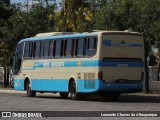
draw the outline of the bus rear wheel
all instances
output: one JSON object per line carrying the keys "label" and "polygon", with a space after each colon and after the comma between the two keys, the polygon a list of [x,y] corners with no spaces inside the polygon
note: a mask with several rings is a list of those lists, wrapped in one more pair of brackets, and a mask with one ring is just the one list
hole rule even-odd
{"label": "bus rear wheel", "polygon": [[31,90],[31,85],[29,81],[28,81],[26,86],[27,96],[30,97],[35,97],[36,96],[36,92]]}
{"label": "bus rear wheel", "polygon": [[76,86],[76,85],[75,81],[72,81],[70,87],[70,92],[71,100],[78,100],[79,98],[79,93],[77,93]]}
{"label": "bus rear wheel", "polygon": [[65,99],[68,98],[69,93],[67,92],[60,92],[60,94],[61,98]]}

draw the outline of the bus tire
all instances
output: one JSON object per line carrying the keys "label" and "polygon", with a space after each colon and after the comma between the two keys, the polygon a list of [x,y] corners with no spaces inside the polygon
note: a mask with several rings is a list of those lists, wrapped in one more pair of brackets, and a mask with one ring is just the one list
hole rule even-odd
{"label": "bus tire", "polygon": [[30,97],[35,97],[36,96],[36,92],[31,90],[31,86],[30,81],[28,81],[26,86],[27,96]]}
{"label": "bus tire", "polygon": [[65,99],[68,98],[69,93],[67,92],[60,92],[60,94],[61,98]]}
{"label": "bus tire", "polygon": [[70,87],[70,92],[71,100],[78,100],[79,99],[79,95],[76,90],[76,85],[75,81],[72,81]]}
{"label": "bus tire", "polygon": [[103,93],[103,98],[105,102],[114,102],[118,101],[120,94],[118,93],[105,93],[104,95]]}

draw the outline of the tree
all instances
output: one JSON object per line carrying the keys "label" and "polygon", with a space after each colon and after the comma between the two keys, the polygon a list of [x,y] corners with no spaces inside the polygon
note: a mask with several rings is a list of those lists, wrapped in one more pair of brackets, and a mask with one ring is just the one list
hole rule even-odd
{"label": "tree", "polygon": [[49,5],[47,6],[43,5],[43,3],[38,4],[35,6],[28,12],[22,10],[22,6],[20,5],[8,5],[4,3],[0,4],[0,12],[5,13],[1,15],[0,24],[0,56],[2,57],[2,61],[5,71],[4,77],[5,87],[8,85],[8,80],[6,76],[7,70],[12,64],[10,63],[10,59],[13,55],[15,51],[17,43],[22,39],[25,38],[29,37],[33,37],[38,33],[53,31],[54,25],[54,12],[55,6],[53,5]]}
{"label": "tree", "polygon": [[93,13],[91,7],[90,9],[90,5],[82,0],[66,0],[63,5],[63,9],[60,12],[56,13],[57,19],[56,18],[57,24],[57,26],[55,28],[56,31],[60,31],[79,32],[89,31],[92,30],[93,18],[92,20],[93,16]]}
{"label": "tree", "polygon": [[2,66],[4,67],[4,84],[5,88],[9,83],[8,78],[8,65],[10,57],[10,48],[8,42],[9,41],[8,38],[10,37],[11,33],[9,31],[9,25],[8,21],[10,17],[11,16],[16,13],[17,9],[16,10],[15,6],[13,6],[9,5],[9,2],[5,1],[0,1],[0,15],[1,13],[0,20],[0,54]]}

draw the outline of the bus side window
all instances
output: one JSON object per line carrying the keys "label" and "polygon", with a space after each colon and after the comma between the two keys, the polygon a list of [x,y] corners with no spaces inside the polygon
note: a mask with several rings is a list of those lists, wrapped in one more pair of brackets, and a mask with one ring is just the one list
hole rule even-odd
{"label": "bus side window", "polygon": [[64,44],[63,51],[63,56],[66,56],[67,52],[67,41],[69,40],[64,40]]}
{"label": "bus side window", "polygon": [[75,56],[79,55],[78,54],[78,41],[80,40],[76,39],[75,40],[75,45],[74,43],[75,51]]}
{"label": "bus side window", "polygon": [[61,47],[61,40],[56,40],[56,46],[55,53],[55,57],[60,57]]}
{"label": "bus side window", "polygon": [[19,72],[21,67],[22,59],[23,55],[22,57],[23,53],[24,45],[24,42],[22,42],[17,45],[16,54],[14,61],[14,66],[13,64],[14,70],[14,75],[17,75]]}
{"label": "bus side window", "polygon": [[86,56],[87,48],[88,39],[86,38],[84,38],[83,47],[83,52],[84,56]]}
{"label": "bus side window", "polygon": [[49,41],[45,41],[44,44],[44,51],[43,54],[44,52],[43,56],[45,57],[48,57],[49,55]]}
{"label": "bus side window", "polygon": [[53,51],[53,57],[55,57],[56,47],[56,40],[54,40]]}
{"label": "bus side window", "polygon": [[41,45],[40,47],[41,43],[39,40],[38,42],[33,43],[36,44],[33,46],[35,46],[34,50],[35,50],[34,54],[35,52],[35,58],[39,58],[40,56],[40,49]]}
{"label": "bus side window", "polygon": [[95,36],[94,41],[94,48],[96,51],[97,47],[97,38]]}
{"label": "bus side window", "polygon": [[66,48],[66,40],[61,40],[61,44],[60,48],[61,48],[60,56],[66,56],[66,52],[65,54]]}
{"label": "bus side window", "polygon": [[96,53],[97,45],[97,38],[93,37],[89,37],[91,38],[88,38],[87,45],[87,56],[91,56],[95,54]]}
{"label": "bus side window", "polygon": [[74,57],[75,56],[76,44],[76,40],[74,39],[72,39],[72,43],[71,52],[71,56]]}
{"label": "bus side window", "polygon": [[49,57],[53,57],[54,49],[54,41],[50,41],[49,48]]}
{"label": "bus side window", "polygon": [[40,58],[44,57],[43,56],[44,43],[44,41],[41,41],[40,44]]}
{"label": "bus side window", "polygon": [[84,39],[83,38],[78,40],[77,51],[77,56],[83,56],[84,54]]}
{"label": "bus side window", "polygon": [[28,58],[32,58],[33,52],[33,42],[29,42],[29,53]]}
{"label": "bus side window", "polygon": [[67,57],[71,57],[72,55],[72,48],[73,40],[72,39],[68,39],[66,45],[67,43],[66,48],[66,55]]}
{"label": "bus side window", "polygon": [[36,42],[33,42],[33,49],[32,54],[32,58],[35,58],[36,44]]}
{"label": "bus side window", "polygon": [[25,47],[24,54],[24,58],[28,58],[29,54],[29,42],[25,42]]}

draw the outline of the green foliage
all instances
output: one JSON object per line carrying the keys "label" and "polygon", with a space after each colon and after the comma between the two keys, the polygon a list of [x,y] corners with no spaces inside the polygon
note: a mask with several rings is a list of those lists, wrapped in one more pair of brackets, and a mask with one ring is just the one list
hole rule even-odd
{"label": "green foliage", "polygon": [[159,4],[160,6],[160,1],[158,0],[134,0],[113,0],[110,2],[105,6],[96,12],[96,24],[95,24],[97,29],[101,29],[106,30],[104,29],[111,30],[122,30],[131,29],[131,30],[143,33],[145,40],[146,43],[149,43],[149,46],[154,45],[155,43],[159,44],[159,40],[160,36],[159,32],[160,28],[160,9]]}
{"label": "green foliage", "polygon": [[5,3],[1,3],[3,4],[0,4],[0,11],[3,13],[0,19],[0,55],[3,61],[6,61],[6,64],[9,64],[9,59],[13,54],[15,51],[16,46],[19,41],[24,38],[33,37],[38,33],[53,31],[54,25],[54,11],[55,7],[54,5],[50,5],[46,6],[41,3],[41,4],[36,5],[27,12],[26,10],[23,10],[22,5],[6,5]]}
{"label": "green foliage", "polygon": [[60,31],[77,32],[82,32],[91,31],[93,28],[93,11],[90,7],[90,5],[82,0],[66,0],[62,10],[56,14],[56,22],[55,31]]}
{"label": "green foliage", "polygon": [[157,60],[156,62],[157,59],[155,55],[150,55],[149,66],[156,66],[157,64]]}

